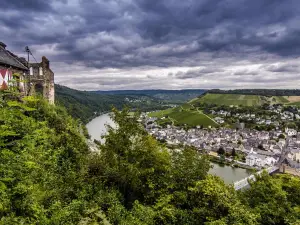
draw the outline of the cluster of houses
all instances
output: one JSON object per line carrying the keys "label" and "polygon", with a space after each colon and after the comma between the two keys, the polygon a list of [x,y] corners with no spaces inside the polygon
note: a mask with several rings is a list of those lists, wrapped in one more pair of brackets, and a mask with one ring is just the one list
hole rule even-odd
{"label": "cluster of houses", "polygon": [[258,115],[254,113],[236,113],[232,111],[228,110],[210,110],[209,113],[216,116],[214,119],[217,123],[222,124],[226,122],[226,117],[234,118],[238,120],[242,120],[251,121],[259,125],[273,125],[276,127],[280,125],[280,121],[291,122],[295,120],[299,120],[300,118],[300,109],[296,107],[291,106],[289,107],[293,110],[292,111],[288,111],[284,110],[284,107],[280,105],[271,105],[265,110],[270,112],[269,116],[267,113],[264,115]]}
{"label": "cluster of houses", "polygon": [[163,128],[156,124],[156,118],[148,118],[144,121],[147,132],[159,140],[163,140],[171,145],[176,145],[180,144],[193,146],[200,150],[204,150],[208,153],[217,153],[220,148],[223,148],[227,156],[231,155],[233,149],[238,153],[244,156],[241,163],[243,163],[251,167],[257,167],[259,168],[273,166],[279,159],[283,151],[283,149],[288,150],[287,159],[294,167],[299,167],[300,153],[300,135],[296,130],[288,129],[282,132],[281,130],[265,131],[261,131],[246,129],[236,129],[224,128],[202,129],[198,126],[197,128],[187,130],[177,127],[169,125],[165,128]]}

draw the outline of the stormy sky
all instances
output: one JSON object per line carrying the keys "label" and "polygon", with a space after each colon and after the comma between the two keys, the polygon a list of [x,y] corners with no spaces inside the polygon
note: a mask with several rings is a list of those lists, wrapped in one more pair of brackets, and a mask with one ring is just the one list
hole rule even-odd
{"label": "stormy sky", "polygon": [[7,48],[21,56],[25,46],[29,46],[38,62],[44,54],[51,62],[51,67],[55,74],[55,82],[73,88],[83,90],[154,89],[213,88],[300,88],[300,0],[294,0],[46,0],[1,0],[0,15],[1,41],[7,44]]}

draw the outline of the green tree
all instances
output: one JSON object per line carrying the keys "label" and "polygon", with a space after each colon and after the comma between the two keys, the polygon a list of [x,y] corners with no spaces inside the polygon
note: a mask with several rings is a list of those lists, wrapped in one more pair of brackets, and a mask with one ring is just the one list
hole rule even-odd
{"label": "green tree", "polygon": [[258,147],[258,149],[262,150],[266,150],[265,149],[262,144],[259,144]]}
{"label": "green tree", "polygon": [[180,152],[172,152],[172,176],[174,184],[175,189],[180,190],[185,190],[196,182],[205,178],[211,166],[208,158],[204,155],[199,154],[196,149],[190,147],[186,147]]}
{"label": "green tree", "polygon": [[217,152],[219,155],[224,155],[225,153],[225,151],[223,147],[220,147]]}
{"label": "green tree", "polygon": [[253,224],[251,225],[258,224],[257,221],[258,215],[253,212],[246,207],[240,202],[236,193],[232,187],[226,186],[222,180],[216,176],[208,175],[206,179],[201,181],[197,182],[196,186],[190,189],[190,203],[193,208],[194,215],[199,224],[204,224],[205,222],[209,222],[206,224]]}
{"label": "green tree", "polygon": [[237,155],[236,152],[235,148],[233,148],[232,151],[231,155],[233,156],[231,157],[235,157]]}
{"label": "green tree", "polygon": [[129,116],[129,109],[113,110],[112,118],[117,124],[116,128],[110,127],[103,144],[99,143],[99,152],[90,152],[85,138],[81,122],[72,119],[66,112],[64,108],[50,105],[44,100],[34,97],[21,98],[8,92],[4,95],[0,93],[0,224],[41,224],[45,225],[60,224],[122,224],[126,225],[187,224],[233,225],[284,224],[295,225],[300,223],[300,179],[286,175],[278,175],[270,176],[265,174],[257,178],[257,182],[250,182],[251,188],[237,192],[218,177],[207,174],[210,167],[209,161],[194,148],[168,149],[150,136],[137,121],[139,113]]}
{"label": "green tree", "polygon": [[[88,152],[88,148],[83,137],[79,132],[79,124],[66,114],[64,110],[50,105],[46,102],[32,97],[23,99],[23,102],[17,99],[12,101],[7,99],[0,108],[1,117],[0,120],[0,143],[1,149],[0,154],[1,192],[0,196],[1,201],[0,214],[2,224],[39,224],[49,224],[55,220],[54,215],[66,224],[72,224],[78,222],[80,217],[79,209],[83,203],[79,198],[79,194],[78,190],[83,180],[85,156]],[[72,218],[68,217],[69,214],[73,214]],[[51,219],[48,215],[52,215]]]}
{"label": "green tree", "polygon": [[167,185],[165,175],[169,174],[171,163],[170,156],[166,149],[162,148],[152,137],[147,134],[137,121],[139,114],[137,113],[133,116],[128,116],[129,110],[125,109],[120,112],[114,108],[112,116],[113,121],[117,124],[118,129],[109,128],[107,135],[105,135],[106,143],[100,146],[101,152],[100,162],[102,166],[102,176],[106,177],[106,183],[107,185],[116,187],[124,196],[125,204],[127,206],[132,205],[135,200],[153,202],[157,196],[156,192]]}
{"label": "green tree", "polygon": [[277,137],[280,139],[285,139],[285,135],[283,134],[281,134]]}
{"label": "green tree", "polygon": [[246,204],[256,212],[260,214],[260,218],[259,220],[260,224],[279,224],[294,224],[290,222],[296,221],[297,215],[292,207],[287,194],[282,187],[282,182],[276,179],[272,179],[265,171],[261,176],[257,177],[257,182],[250,182],[251,188],[247,190],[242,194],[244,198],[244,203]]}

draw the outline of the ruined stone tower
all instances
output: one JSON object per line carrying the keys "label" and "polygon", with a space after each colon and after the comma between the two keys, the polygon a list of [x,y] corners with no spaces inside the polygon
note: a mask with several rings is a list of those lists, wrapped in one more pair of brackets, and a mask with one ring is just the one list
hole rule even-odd
{"label": "ruined stone tower", "polygon": [[30,63],[29,66],[29,75],[27,75],[28,83],[28,87],[26,88],[30,91],[28,93],[29,95],[36,94],[40,94],[51,103],[54,103],[54,74],[50,68],[50,64],[48,59],[44,56],[42,58],[42,62],[40,63]]}

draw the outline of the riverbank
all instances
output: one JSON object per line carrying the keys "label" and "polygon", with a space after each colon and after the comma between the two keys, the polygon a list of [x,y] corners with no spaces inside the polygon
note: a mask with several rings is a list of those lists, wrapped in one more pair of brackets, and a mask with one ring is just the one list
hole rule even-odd
{"label": "riverbank", "polygon": [[247,170],[252,172],[250,173],[254,173],[257,172],[257,169],[249,166],[245,164],[238,161],[236,161],[226,158],[222,159],[221,157],[218,157],[211,155],[208,154],[209,158],[210,161],[216,163],[220,165],[225,165],[230,166],[236,168],[246,169]]}
{"label": "riverbank", "polygon": [[[225,158],[223,158],[215,154],[207,153],[202,153],[200,154],[204,154],[208,155],[210,161],[214,163],[216,163],[220,165],[224,165],[231,166],[231,167],[245,169],[250,171],[253,173],[257,172],[257,169],[248,165],[247,164],[240,161],[233,160],[230,158],[223,157]],[[176,145],[168,143],[167,142],[167,147],[172,148],[170,149],[182,148],[183,146],[179,144],[180,145]]]}
{"label": "riverbank", "polygon": [[[211,159],[211,163],[212,167],[209,171],[209,173],[220,177],[224,180],[224,182],[228,184],[232,184],[237,181],[247,177],[252,174],[252,171],[239,167],[233,167],[229,164],[223,164],[212,160],[214,160],[215,159]],[[112,125],[110,126],[115,126],[113,122],[110,118],[109,114],[104,114],[98,117],[97,117],[88,123],[86,126],[90,135],[91,135],[91,140],[95,139],[101,142],[103,142],[101,135],[105,134],[107,129],[106,128],[105,124]],[[180,146],[176,145],[178,146],[173,146],[173,148],[180,148]]]}

